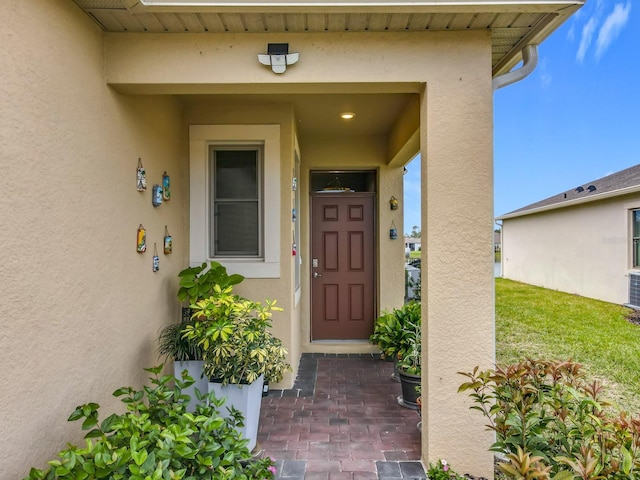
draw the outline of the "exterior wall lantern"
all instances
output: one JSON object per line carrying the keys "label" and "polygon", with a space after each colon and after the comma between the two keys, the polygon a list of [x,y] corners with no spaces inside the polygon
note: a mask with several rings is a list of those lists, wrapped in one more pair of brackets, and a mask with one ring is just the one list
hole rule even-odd
{"label": "exterior wall lantern", "polygon": [[299,53],[289,53],[289,43],[268,43],[268,54],[258,54],[258,59],[261,64],[271,67],[274,73],[281,74],[285,72],[288,65],[294,65],[299,59]]}
{"label": "exterior wall lantern", "polygon": [[393,210],[397,210],[399,207],[399,203],[396,197],[394,196],[392,196],[389,203],[390,203],[390,209]]}

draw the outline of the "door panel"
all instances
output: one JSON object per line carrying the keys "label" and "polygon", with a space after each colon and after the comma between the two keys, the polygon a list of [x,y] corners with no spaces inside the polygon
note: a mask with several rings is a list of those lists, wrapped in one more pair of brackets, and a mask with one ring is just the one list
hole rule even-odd
{"label": "door panel", "polygon": [[375,284],[376,274],[374,256],[374,194],[345,193],[334,196],[324,195],[316,195],[312,197],[312,310],[312,340],[343,339],[368,339],[372,332],[375,312]]}

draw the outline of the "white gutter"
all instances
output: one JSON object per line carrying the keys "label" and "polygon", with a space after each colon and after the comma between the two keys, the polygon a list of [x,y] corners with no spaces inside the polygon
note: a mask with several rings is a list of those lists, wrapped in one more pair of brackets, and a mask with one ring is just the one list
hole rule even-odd
{"label": "white gutter", "polygon": [[511,213],[496,217],[496,220],[504,220],[543,212],[591,202],[629,194],[640,192],[640,185],[636,185],[599,194],[591,195],[587,197],[574,199],[562,202],[539,207],[524,211]]}
{"label": "white gutter", "polygon": [[492,81],[492,86],[494,91],[498,89],[515,83],[527,77],[531,73],[533,72],[537,65],[538,59],[537,45],[526,45],[522,51],[523,64],[521,68],[517,69],[496,77]]}

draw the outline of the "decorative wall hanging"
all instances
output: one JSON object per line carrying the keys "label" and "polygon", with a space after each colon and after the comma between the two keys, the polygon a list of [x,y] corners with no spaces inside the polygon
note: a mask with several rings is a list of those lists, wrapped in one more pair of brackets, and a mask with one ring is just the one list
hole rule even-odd
{"label": "decorative wall hanging", "polygon": [[392,224],[390,230],[390,239],[397,239],[398,237],[397,229],[394,222],[392,220]]}
{"label": "decorative wall hanging", "polygon": [[163,173],[162,180],[162,196],[163,200],[168,201],[170,200],[171,193],[170,192],[170,178],[166,171]]}
{"label": "decorative wall hanging", "polygon": [[399,207],[399,203],[395,196],[392,196],[390,200],[390,209],[393,210],[397,210]]}
{"label": "decorative wall hanging", "polygon": [[141,223],[137,231],[137,251],[138,253],[142,253],[146,251],[146,230]]}
{"label": "decorative wall hanging", "polygon": [[162,204],[163,195],[161,186],[157,184],[154,184],[152,188],[152,203],[154,207],[156,207]]}
{"label": "decorative wall hanging", "polygon": [[141,162],[141,158],[138,159],[137,174],[137,179],[136,183],[138,192],[139,191],[145,191],[146,189],[146,171]]}
{"label": "decorative wall hanging", "polygon": [[166,225],[165,226],[164,247],[164,254],[171,254],[172,252],[172,238],[168,231],[168,229]]}
{"label": "decorative wall hanging", "polygon": [[159,269],[159,258],[157,249],[157,245],[158,244],[154,243],[154,248],[153,263],[152,268],[153,272],[157,272]]}

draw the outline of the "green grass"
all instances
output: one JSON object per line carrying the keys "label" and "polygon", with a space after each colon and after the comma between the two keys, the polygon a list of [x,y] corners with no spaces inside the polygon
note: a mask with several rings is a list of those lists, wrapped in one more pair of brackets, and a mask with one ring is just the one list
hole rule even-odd
{"label": "green grass", "polygon": [[634,413],[640,413],[640,327],[627,321],[626,316],[631,310],[617,305],[498,278],[496,282],[496,321],[497,363],[501,365],[517,362],[527,357],[562,360],[571,359],[584,365],[585,371],[590,377],[600,379],[607,387],[609,396],[618,402],[621,408]]}

